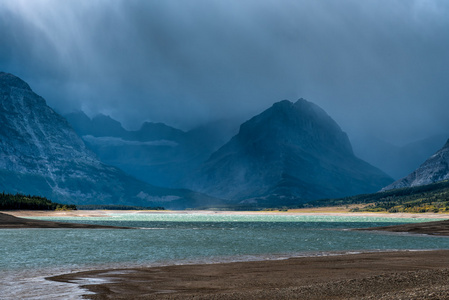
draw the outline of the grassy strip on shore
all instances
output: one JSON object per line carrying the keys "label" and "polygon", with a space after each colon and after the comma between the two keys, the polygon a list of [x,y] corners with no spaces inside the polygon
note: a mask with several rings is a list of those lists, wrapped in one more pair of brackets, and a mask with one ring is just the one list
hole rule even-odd
{"label": "grassy strip on shore", "polygon": [[341,206],[353,206],[351,211],[356,212],[375,212],[406,213],[425,213],[429,212],[436,213],[449,212],[449,179],[443,181],[427,185],[403,188],[370,194],[364,194],[336,199],[329,199],[315,200],[304,204],[301,206],[305,208],[318,207]]}

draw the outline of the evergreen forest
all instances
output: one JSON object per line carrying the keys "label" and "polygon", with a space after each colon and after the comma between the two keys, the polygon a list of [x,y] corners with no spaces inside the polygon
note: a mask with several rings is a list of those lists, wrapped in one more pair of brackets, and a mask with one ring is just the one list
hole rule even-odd
{"label": "evergreen forest", "polygon": [[75,210],[78,208],[72,204],[70,205],[55,203],[44,197],[38,196],[25,195],[17,193],[18,194],[11,194],[3,192],[0,195],[0,210]]}

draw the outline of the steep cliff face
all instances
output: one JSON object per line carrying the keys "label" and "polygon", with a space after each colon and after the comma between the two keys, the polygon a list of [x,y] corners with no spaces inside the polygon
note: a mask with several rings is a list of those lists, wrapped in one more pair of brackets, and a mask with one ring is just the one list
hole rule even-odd
{"label": "steep cliff face", "polygon": [[387,186],[382,190],[388,190],[400,188],[417,186],[429,184],[434,183],[440,181],[449,179],[449,139],[440,151],[438,151],[428,159],[417,169],[413,172],[407,176]]}
{"label": "steep cliff face", "polygon": [[66,162],[70,161],[73,164],[81,164],[98,165],[98,162],[93,154],[87,150],[82,141],[63,118],[46,105],[45,100],[34,93],[26,83],[10,74],[0,73],[0,119],[2,125],[0,129],[0,153],[1,157],[0,168],[15,172],[46,176],[53,184],[57,183],[52,178],[61,167],[56,162]]}
{"label": "steep cliff face", "polygon": [[248,202],[264,204],[289,204],[305,202],[314,199],[332,197],[338,197],[360,193],[374,192],[392,181],[386,174],[354,156],[348,137],[332,119],[319,107],[301,98],[295,103],[284,101],[276,103],[270,108],[242,125],[238,134],[211,156],[198,173],[198,177],[190,181],[190,187],[217,196],[241,202]]}
{"label": "steep cliff face", "polygon": [[81,204],[85,203],[108,204],[124,204],[149,206],[158,205],[169,207],[188,207],[208,200],[207,197],[185,190],[174,190],[156,187],[137,180],[127,175],[119,169],[101,163],[91,151],[87,149],[84,143],[64,118],[47,106],[45,100],[33,92],[29,86],[19,78],[7,73],[0,73],[0,190],[11,192],[17,192],[41,195],[63,202]]}

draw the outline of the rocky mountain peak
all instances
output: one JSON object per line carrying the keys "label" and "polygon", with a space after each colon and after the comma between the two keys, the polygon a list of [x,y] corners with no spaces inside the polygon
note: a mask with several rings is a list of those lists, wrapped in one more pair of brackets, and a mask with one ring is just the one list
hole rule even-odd
{"label": "rocky mountain peak", "polygon": [[6,88],[15,88],[27,90],[31,91],[30,87],[26,82],[19,78],[9,73],[1,72],[0,73],[0,89],[3,90]]}
{"label": "rocky mountain peak", "polygon": [[407,176],[403,178],[396,181],[390,185],[386,186],[383,190],[388,190],[400,188],[411,187],[430,184],[440,181],[449,179],[449,139],[444,146],[438,151],[424,162],[420,167],[413,172]]}
{"label": "rocky mountain peak", "polygon": [[239,133],[213,154],[202,167],[197,178],[193,178],[190,187],[216,196],[239,201],[272,201],[266,199],[276,199],[284,203],[292,204],[320,198],[344,196],[359,193],[373,192],[392,181],[386,174],[354,156],[348,137],[327,113],[316,105],[301,98],[295,103],[285,100],[276,103],[266,110],[241,125]]}
{"label": "rocky mountain peak", "polygon": [[339,126],[326,112],[316,105],[302,98],[295,103],[285,100],[276,103],[270,108],[246,122],[240,128],[239,136],[245,140],[266,140],[271,142],[276,141],[272,146],[287,145],[295,145],[300,148],[305,149],[311,149],[316,153],[344,152],[350,155],[353,155],[352,147],[346,133],[343,132]]}

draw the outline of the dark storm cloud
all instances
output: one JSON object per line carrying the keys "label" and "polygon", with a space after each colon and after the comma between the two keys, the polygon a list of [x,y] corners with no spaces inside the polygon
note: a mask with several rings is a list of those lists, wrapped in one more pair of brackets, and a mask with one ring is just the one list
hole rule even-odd
{"label": "dark storm cloud", "polygon": [[279,100],[303,97],[321,106],[351,135],[370,134],[400,142],[449,131],[449,119],[446,115],[449,110],[449,2],[433,0],[412,1],[396,0],[364,0],[317,1],[281,0],[215,1],[211,0],[165,1],[34,1],[0,0],[0,68],[23,78],[58,111],[65,112],[80,109],[92,114],[99,112],[109,114],[130,126],[136,126],[144,120],[159,121],[186,128],[206,121],[236,115],[257,113]]}

